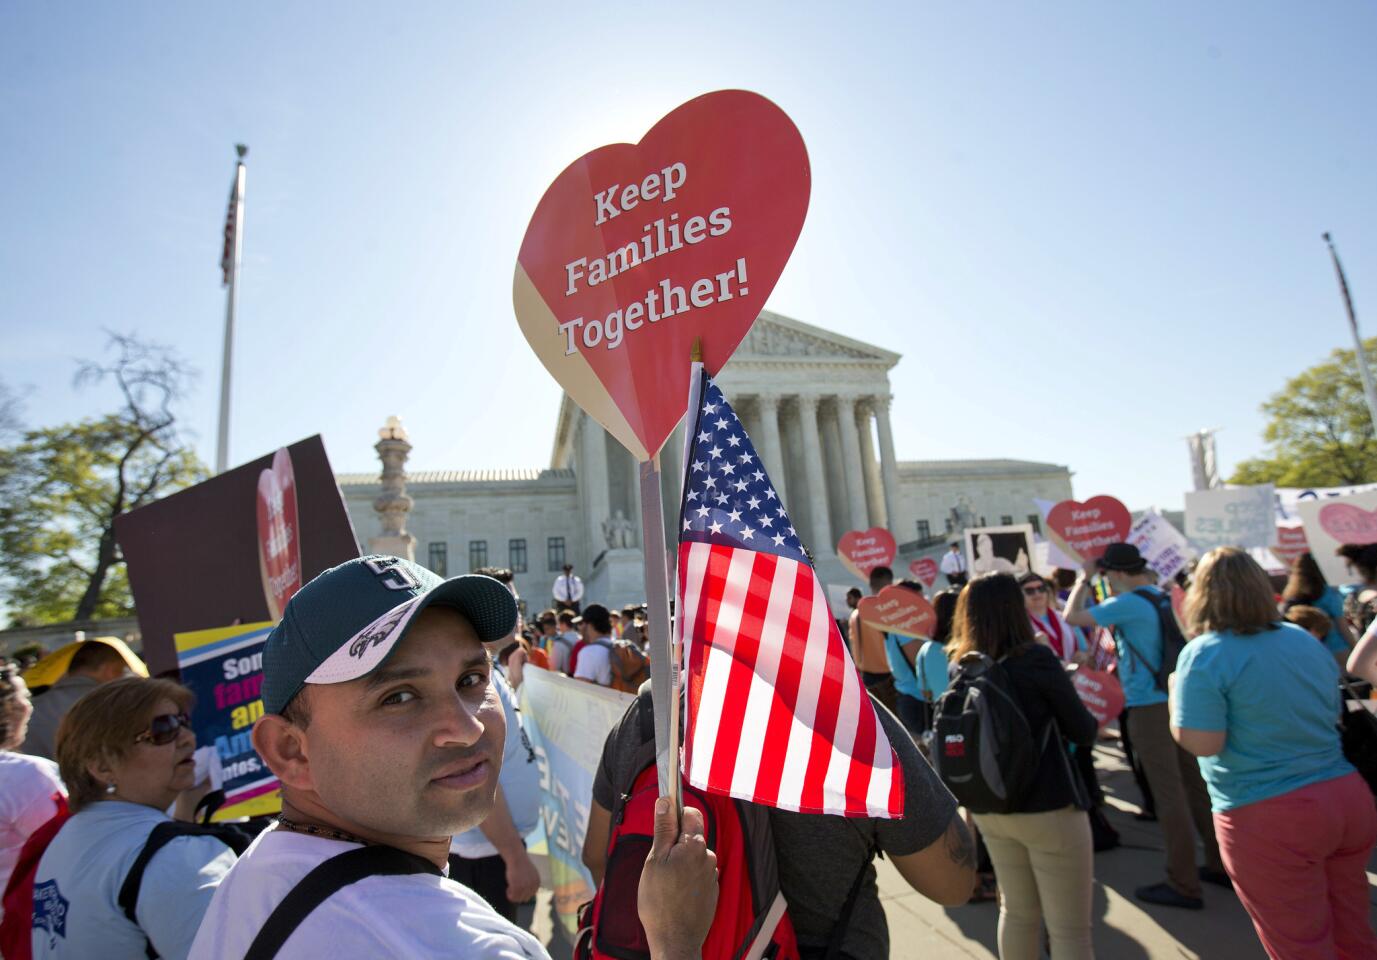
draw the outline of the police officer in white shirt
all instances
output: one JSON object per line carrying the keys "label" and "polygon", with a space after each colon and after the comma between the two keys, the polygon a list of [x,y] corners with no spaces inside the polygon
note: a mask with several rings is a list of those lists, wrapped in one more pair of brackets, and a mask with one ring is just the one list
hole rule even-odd
{"label": "police officer in white shirt", "polygon": [[951,587],[962,587],[968,581],[967,565],[959,543],[953,541],[950,545],[949,552],[944,555],[940,563],[940,569]]}
{"label": "police officer in white shirt", "polygon": [[562,575],[554,581],[552,591],[556,610],[568,610],[578,614],[581,608],[581,601],[584,595],[584,586],[581,578],[573,574],[573,566],[566,563],[563,567]]}
{"label": "police officer in white shirt", "polygon": [[[504,718],[483,644],[508,636],[516,620],[515,600],[503,584],[471,574],[444,581],[415,564],[394,557],[368,556],[329,569],[296,593],[265,644],[262,692],[264,715],[253,728],[253,746],[282,784],[282,814],[221,880],[189,955],[196,960],[332,958],[548,958],[538,940],[498,915],[476,893],[444,876],[452,835],[482,823],[492,811],[505,739]],[[658,803],[654,838],[640,884],[639,911],[654,960],[698,957],[714,912],[717,894],[715,858],[706,845],[702,815],[688,808],[676,825],[672,806]]]}

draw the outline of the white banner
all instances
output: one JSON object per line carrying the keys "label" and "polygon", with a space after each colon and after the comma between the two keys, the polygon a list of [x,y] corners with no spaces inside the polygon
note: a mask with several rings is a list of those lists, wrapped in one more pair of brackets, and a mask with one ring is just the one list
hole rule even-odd
{"label": "white banner", "polygon": [[1198,555],[1184,536],[1155,510],[1149,509],[1134,523],[1127,541],[1138,548],[1150,567],[1164,584],[1170,581]]}
{"label": "white banner", "polygon": [[1275,507],[1274,487],[1270,484],[1194,491],[1185,493],[1186,515],[1186,536],[1197,550],[1203,552],[1221,546],[1237,546],[1245,549],[1273,546],[1276,542]]}
{"label": "white banner", "polygon": [[1377,489],[1343,496],[1299,500],[1297,505],[1311,553],[1319,564],[1326,579],[1331,585],[1357,583],[1359,578],[1348,570],[1347,562],[1336,554],[1337,549],[1344,544],[1362,544],[1377,543]]}
{"label": "white banner", "polygon": [[588,822],[593,782],[607,735],[635,697],[528,665],[524,668],[520,696],[521,708],[540,768],[542,840],[532,842],[532,854],[547,853],[555,909],[569,934],[577,933],[577,908],[594,896],[595,886],[581,859]]}
{"label": "white banner", "polygon": [[1377,491],[1377,484],[1366,484],[1362,485],[1320,488],[1276,488],[1277,521],[1300,520],[1299,505],[1304,502],[1342,497],[1365,492]]}

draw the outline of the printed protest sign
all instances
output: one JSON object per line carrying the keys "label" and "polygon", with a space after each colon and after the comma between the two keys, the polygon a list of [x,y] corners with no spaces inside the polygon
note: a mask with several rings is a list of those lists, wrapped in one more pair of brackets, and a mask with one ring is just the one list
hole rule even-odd
{"label": "printed protest sign", "polygon": [[1046,536],[1066,555],[1080,562],[1101,557],[1109,544],[1125,542],[1132,525],[1131,513],[1118,499],[1100,494],[1084,502],[1068,500],[1057,503],[1046,515]]}
{"label": "printed protest sign", "polygon": [[1275,492],[1278,522],[1300,521],[1299,504],[1307,501],[1322,500],[1350,496],[1354,494],[1377,491],[1377,483],[1348,486],[1315,488],[1276,488]]}
{"label": "printed protest sign", "polygon": [[926,586],[930,588],[936,580],[939,572],[939,567],[936,561],[930,558],[922,558],[912,562],[909,567],[911,574]]}
{"label": "printed protest sign", "polygon": [[1006,572],[1018,576],[1031,571],[1034,540],[1032,528],[1028,523],[1004,526],[969,528],[965,530],[965,547],[969,572],[972,577],[989,572]]}
{"label": "printed protest sign", "polygon": [[251,745],[251,732],[254,722],[264,713],[261,696],[263,647],[273,624],[266,622],[176,634],[175,643],[181,681],[197,696],[190,720],[200,746],[214,746],[227,799],[215,816],[216,820],[271,814],[281,810],[281,798],[278,782]]}
{"label": "printed protest sign", "polygon": [[588,822],[592,785],[607,735],[624,713],[634,696],[583,682],[527,665],[520,691],[521,709],[541,773],[541,837],[531,844],[532,853],[547,853],[555,909],[568,934],[578,930],[577,915],[579,905],[592,899],[596,887],[581,858]]}
{"label": "printed protest sign", "polygon": [[666,115],[638,142],[603,146],[576,160],[554,180],[536,207],[518,255],[512,296],[518,322],[539,359],[569,396],[639,460],[650,460],[683,415],[692,345],[700,337],[706,369],[715,374],[724,365],[763,308],[792,251],[807,212],[811,177],[804,141],[788,117],[774,104],[753,92],[726,90],[699,96]]}
{"label": "printed protest sign", "polygon": [[849,531],[840,538],[837,549],[839,560],[846,569],[863,581],[868,580],[870,572],[877,567],[891,567],[897,551],[896,541],[888,530],[876,527],[863,531]]}
{"label": "printed protest sign", "polygon": [[126,559],[142,636],[144,658],[155,675],[177,666],[173,635],[227,624],[272,621],[295,589],[325,569],[360,555],[353,528],[320,438],[314,436],[115,519],[115,533]]}
{"label": "printed protest sign", "polygon": [[1377,543],[1377,490],[1331,498],[1302,500],[1297,505],[1309,547],[1327,581],[1333,585],[1358,582],[1359,578],[1349,570],[1347,562],[1335,552],[1343,545]]}
{"label": "printed protest sign", "polygon": [[1220,546],[1234,546],[1247,548],[1272,546],[1276,538],[1274,492],[1272,484],[1192,491],[1185,493],[1186,535],[1194,547],[1202,553]]}
{"label": "printed protest sign", "polygon": [[931,636],[936,620],[935,610],[926,598],[914,590],[896,584],[883,588],[877,595],[862,598],[857,605],[860,621],[879,630],[913,638],[927,638]]}
{"label": "printed protest sign", "polygon": [[[1054,543],[1044,538],[1041,542],[1046,546],[1045,550],[1038,552],[1046,556],[1038,556],[1035,561],[1035,568],[1040,572],[1062,569],[1075,569],[1078,565],[1078,561],[1065,553]],[[1035,498],[1031,499],[1039,513],[1044,529],[1051,510],[1056,506],[1056,502]],[[1042,564],[1041,568],[1037,568],[1037,564]]]}
{"label": "printed protest sign", "polygon": [[1083,705],[1095,718],[1099,727],[1103,728],[1111,722],[1118,719],[1124,708],[1125,698],[1120,681],[1113,674],[1085,667],[1079,667],[1072,672],[1071,677],[1074,688]]}
{"label": "printed protest sign", "polygon": [[1304,528],[1298,519],[1285,521],[1277,525],[1277,542],[1271,549],[1272,554],[1286,567],[1290,568],[1301,554],[1308,551],[1309,547]]}
{"label": "printed protest sign", "polygon": [[1151,509],[1144,512],[1132,527],[1125,541],[1136,547],[1163,584],[1170,581],[1198,555],[1185,536],[1156,511]]}

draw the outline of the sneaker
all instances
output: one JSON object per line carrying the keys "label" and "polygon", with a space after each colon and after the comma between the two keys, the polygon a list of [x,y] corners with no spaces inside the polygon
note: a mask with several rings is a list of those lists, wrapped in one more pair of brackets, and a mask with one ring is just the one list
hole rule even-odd
{"label": "sneaker", "polygon": [[1165,882],[1135,889],[1135,896],[1140,900],[1158,905],[1194,910],[1199,910],[1203,908],[1203,900],[1199,897],[1190,897],[1179,892]]}
{"label": "sneaker", "polygon": [[1233,885],[1232,880],[1226,872],[1215,870],[1203,866],[1199,868],[1198,875],[1202,881],[1218,886],[1227,888],[1233,890]]}

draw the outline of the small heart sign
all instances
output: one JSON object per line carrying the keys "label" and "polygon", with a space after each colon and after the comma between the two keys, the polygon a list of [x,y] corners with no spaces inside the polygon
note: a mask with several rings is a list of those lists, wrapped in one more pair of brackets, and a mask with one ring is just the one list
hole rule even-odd
{"label": "small heart sign", "polygon": [[863,531],[849,531],[840,538],[837,548],[839,560],[845,568],[863,581],[868,580],[871,570],[881,566],[891,566],[897,551],[897,545],[893,536],[885,529],[876,527]]}
{"label": "small heart sign", "polygon": [[271,621],[280,620],[287,603],[302,585],[302,567],[295,479],[290,456],[286,448],[280,448],[274,455],[271,466],[260,472],[256,497],[259,565]]}
{"label": "small heart sign", "polygon": [[1277,544],[1270,548],[1273,554],[1289,568],[1301,554],[1309,551],[1308,541],[1303,527],[1298,525],[1287,526],[1277,525]]}
{"label": "small heart sign", "polygon": [[1048,514],[1046,523],[1048,536],[1061,550],[1074,560],[1082,561],[1100,558],[1111,543],[1127,542],[1132,526],[1132,514],[1121,502],[1112,497],[1099,495],[1083,503],[1073,500],[1062,501],[1054,506]]}
{"label": "small heart sign", "polygon": [[637,143],[602,146],[575,161],[558,176],[537,204],[518,255],[512,296],[519,325],[540,361],[571,398],[641,461],[651,459],[683,415],[693,342],[701,338],[703,360],[710,374],[722,368],[761,312],[793,249],[807,212],[811,182],[808,156],[801,135],[782,110],[758,94],[731,89],[699,96],[666,115]]}
{"label": "small heart sign", "polygon": [[1321,527],[1330,536],[1341,544],[1355,544],[1362,545],[1377,543],[1377,511],[1369,511],[1351,504],[1335,503],[1322,506],[1318,516]]}
{"label": "small heart sign", "polygon": [[1078,667],[1071,674],[1072,683],[1081,702],[1094,717],[1101,728],[1119,717],[1125,706],[1125,697],[1120,682],[1113,674],[1085,667]]}
{"label": "small heart sign", "polygon": [[892,585],[882,589],[877,595],[863,598],[857,604],[859,620],[879,630],[912,638],[929,638],[936,623],[936,613],[930,602],[922,595],[911,589],[897,585]]}
{"label": "small heart sign", "polygon": [[936,580],[939,572],[939,565],[930,558],[922,558],[912,562],[909,569],[911,573],[927,587],[931,587]]}

